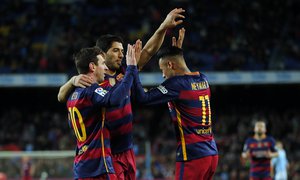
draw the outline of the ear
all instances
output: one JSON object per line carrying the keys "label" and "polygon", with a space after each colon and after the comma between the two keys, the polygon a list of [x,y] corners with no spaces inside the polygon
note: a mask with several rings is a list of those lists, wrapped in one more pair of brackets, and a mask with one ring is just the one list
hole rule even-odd
{"label": "ear", "polygon": [[89,70],[92,72],[96,71],[95,70],[95,64],[92,62],[90,62],[89,65]]}
{"label": "ear", "polygon": [[167,66],[169,69],[173,69],[173,71],[176,67],[176,63],[175,63],[172,61],[168,61],[167,64]]}
{"label": "ear", "polygon": [[174,69],[174,65],[175,66],[173,62],[169,61],[167,63],[167,67],[171,69]]}

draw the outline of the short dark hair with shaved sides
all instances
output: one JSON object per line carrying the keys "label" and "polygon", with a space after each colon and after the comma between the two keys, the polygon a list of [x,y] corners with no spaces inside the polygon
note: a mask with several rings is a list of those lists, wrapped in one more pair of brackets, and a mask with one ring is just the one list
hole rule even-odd
{"label": "short dark hair with shaved sides", "polygon": [[168,47],[162,48],[157,54],[158,59],[169,57],[179,56],[183,56],[183,50],[180,48],[174,46],[170,46]]}

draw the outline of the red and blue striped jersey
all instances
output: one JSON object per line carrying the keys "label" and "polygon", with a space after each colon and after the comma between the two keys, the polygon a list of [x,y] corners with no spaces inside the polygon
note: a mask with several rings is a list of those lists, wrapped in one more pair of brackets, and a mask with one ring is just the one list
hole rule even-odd
{"label": "red and blue striped jersey", "polygon": [[250,169],[250,177],[259,178],[269,178],[271,177],[270,173],[271,167],[271,158],[268,158],[267,155],[268,151],[275,152],[276,152],[275,145],[275,141],[273,137],[269,136],[265,138],[260,140],[258,140],[253,137],[248,138],[245,143],[243,151],[245,152],[249,151],[251,159],[250,164],[251,164]]}
{"label": "red and blue striped jersey", "polygon": [[[106,118],[108,122],[108,127],[110,131],[111,137],[111,149],[113,154],[115,154],[123,152],[129,149],[133,148],[133,116],[132,111],[131,100],[129,96],[120,101],[118,106],[110,107],[106,109]],[[110,85],[110,87],[116,86],[120,85],[119,84],[123,78],[124,75],[121,70],[120,72],[119,72],[112,76],[107,74],[105,76],[105,81],[107,81]],[[122,93],[118,95],[120,96],[124,96],[126,95]]]}
{"label": "red and blue striped jersey", "polygon": [[[83,178],[99,176],[100,174],[114,173],[111,154],[110,139],[110,133],[107,127],[107,121],[105,118],[105,114],[106,108],[118,106],[129,93],[133,79],[133,74],[138,72],[136,66],[128,66],[126,75],[120,84],[114,88],[110,88],[108,82],[104,82],[99,85],[95,84],[86,88],[77,87],[69,97],[67,104],[69,123],[70,126],[74,131],[77,140],[76,153],[74,163],[74,178]],[[121,93],[125,96],[120,96]]]}
{"label": "red and blue striped jersey", "polygon": [[162,84],[155,88],[151,89],[145,93],[137,76],[135,79],[134,84],[136,90],[137,100],[142,103],[148,104],[148,105],[168,102],[168,105],[172,121],[174,125],[177,141],[177,150],[176,161],[187,161],[213,155],[217,155],[218,153],[212,130],[212,120],[210,102],[210,88],[206,77],[198,72],[194,72],[181,76],[175,76],[166,80]]}

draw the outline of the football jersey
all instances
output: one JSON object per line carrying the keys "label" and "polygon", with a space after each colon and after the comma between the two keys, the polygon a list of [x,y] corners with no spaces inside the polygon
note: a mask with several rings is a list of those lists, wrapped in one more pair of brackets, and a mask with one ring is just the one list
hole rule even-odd
{"label": "football jersey", "polygon": [[[118,105],[113,107],[108,107],[106,110],[106,116],[105,114],[108,124],[108,128],[110,132],[111,136],[111,149],[113,154],[115,154],[123,152],[129,149],[133,148],[133,118],[131,102],[130,96],[123,94],[118,95],[120,96],[124,96],[124,98],[120,101]],[[111,88],[118,86],[122,79],[123,79],[124,73],[123,69],[125,66],[123,65],[120,70],[113,75],[112,76],[107,74],[105,76],[105,81],[109,83]]]}
{"label": "football jersey", "polygon": [[[76,151],[73,168],[74,170],[74,178],[81,178],[100,176],[101,174],[114,173],[111,154],[110,141],[110,134],[106,122],[105,116],[106,108],[117,106],[122,99],[129,95],[129,90],[132,84],[133,78],[133,74],[138,72],[136,66],[128,66],[126,75],[121,83],[114,88],[109,88],[109,84],[106,82],[101,83],[100,85],[96,84],[92,84],[90,87],[84,88],[77,87],[69,97],[67,104],[69,123],[75,134],[77,141]],[[125,96],[120,96],[121,93]]]}
{"label": "football jersey", "polygon": [[251,159],[250,174],[251,177],[262,178],[266,178],[270,177],[271,163],[271,158],[267,158],[266,155],[269,152],[267,151],[276,152],[275,145],[275,141],[273,137],[269,136],[265,138],[260,140],[258,140],[252,137],[248,138],[245,143],[243,152],[249,151]]}
{"label": "football jersey", "polygon": [[210,88],[206,77],[198,72],[194,72],[185,75],[172,77],[163,82],[162,84],[155,88],[151,89],[147,92],[144,91],[138,78],[135,79],[134,84],[136,88],[137,99],[138,101],[149,105],[167,102],[172,121],[174,125],[177,141],[176,161],[187,161],[207,156],[216,155],[218,154],[216,143],[214,139],[212,128],[212,120],[210,102]]}

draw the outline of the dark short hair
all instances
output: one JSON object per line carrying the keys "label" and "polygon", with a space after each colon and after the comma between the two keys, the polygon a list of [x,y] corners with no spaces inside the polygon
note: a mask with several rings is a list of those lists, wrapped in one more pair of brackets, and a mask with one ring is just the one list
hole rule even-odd
{"label": "dark short hair", "polygon": [[98,38],[96,42],[96,46],[103,50],[105,52],[107,52],[111,47],[113,42],[118,42],[122,44],[123,44],[123,40],[120,36],[108,34],[104,35],[103,35]]}
{"label": "dark short hair", "polygon": [[169,46],[164,48],[163,48],[160,50],[159,51],[157,54],[158,59],[164,58],[167,57],[182,56],[183,56],[183,50],[180,48],[173,46]]}
{"label": "dark short hair", "polygon": [[103,53],[103,51],[99,48],[95,46],[96,47],[88,47],[80,49],[79,52],[78,52],[73,55],[73,59],[74,59],[77,70],[79,74],[87,74],[89,71],[89,64],[90,62],[94,62],[97,66],[98,64],[98,59],[97,57],[98,55]]}

